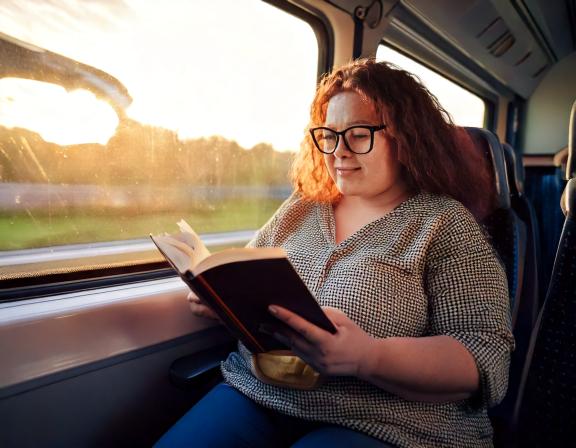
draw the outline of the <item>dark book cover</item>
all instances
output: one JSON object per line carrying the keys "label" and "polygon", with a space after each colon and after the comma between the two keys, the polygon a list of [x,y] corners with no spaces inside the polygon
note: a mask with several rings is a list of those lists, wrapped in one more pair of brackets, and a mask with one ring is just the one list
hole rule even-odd
{"label": "dark book cover", "polygon": [[188,271],[185,279],[191,288],[205,303],[213,309],[233,335],[242,341],[247,348],[254,353],[287,348],[271,336],[260,331],[261,325],[273,330],[287,326],[269,313],[268,305],[275,304],[288,309],[321,328],[334,333],[336,330],[287,258],[270,258],[227,263],[213,267],[195,276]]}

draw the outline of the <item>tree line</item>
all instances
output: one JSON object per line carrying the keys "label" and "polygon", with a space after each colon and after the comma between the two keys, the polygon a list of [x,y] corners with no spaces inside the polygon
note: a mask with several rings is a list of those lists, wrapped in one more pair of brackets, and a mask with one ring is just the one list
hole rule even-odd
{"label": "tree line", "polygon": [[0,182],[22,182],[64,184],[129,185],[137,184],[170,186],[183,185],[287,185],[287,175],[294,153],[276,151],[270,144],[260,143],[249,149],[242,148],[238,143],[219,136],[181,140],[175,132],[167,129],[142,124],[133,120],[125,119],[119,125],[114,136],[105,144],[85,144],[62,146],[44,141],[40,135],[26,129],[0,127]]}

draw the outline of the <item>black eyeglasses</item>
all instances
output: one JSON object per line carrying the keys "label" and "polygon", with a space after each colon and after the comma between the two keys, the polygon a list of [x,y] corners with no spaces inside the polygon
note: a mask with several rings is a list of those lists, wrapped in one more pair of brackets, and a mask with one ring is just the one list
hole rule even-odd
{"label": "black eyeglasses", "polygon": [[373,149],[374,139],[374,133],[381,130],[385,129],[386,125],[383,124],[378,126],[360,125],[356,125],[339,132],[327,127],[318,127],[310,129],[310,133],[317,149],[323,153],[328,154],[334,153],[338,145],[340,136],[342,136],[346,146],[351,152],[358,154],[365,154],[369,152]]}

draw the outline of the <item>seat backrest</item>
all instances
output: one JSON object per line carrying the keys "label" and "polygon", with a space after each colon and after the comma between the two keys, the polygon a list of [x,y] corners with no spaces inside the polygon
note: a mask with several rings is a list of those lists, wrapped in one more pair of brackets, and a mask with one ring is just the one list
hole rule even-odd
{"label": "seat backrest", "polygon": [[483,155],[489,160],[492,166],[496,191],[496,195],[494,208],[510,209],[511,203],[508,176],[506,170],[506,163],[501,145],[497,136],[486,129],[473,127],[465,127],[466,130],[477,147],[483,151]]}
{"label": "seat backrest", "polygon": [[519,238],[520,232],[518,219],[511,207],[511,198],[504,154],[502,147],[497,137],[490,131],[479,128],[467,127],[466,129],[477,147],[484,153],[485,157],[489,159],[493,168],[494,179],[496,188],[493,209],[481,222],[489,236],[492,244],[504,264],[508,280],[511,304],[511,309],[514,309],[515,301],[519,288],[518,273],[520,260],[519,247]]}

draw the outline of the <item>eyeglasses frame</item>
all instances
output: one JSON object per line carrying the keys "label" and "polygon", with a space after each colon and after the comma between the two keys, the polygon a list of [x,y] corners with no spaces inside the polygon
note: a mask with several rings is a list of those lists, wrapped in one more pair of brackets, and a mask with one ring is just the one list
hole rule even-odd
{"label": "eyeglasses frame", "polygon": [[[380,125],[357,125],[351,126],[341,131],[337,131],[333,129],[326,127],[322,126],[309,129],[310,134],[315,145],[318,150],[324,154],[333,154],[336,150],[338,146],[340,137],[341,135],[342,137],[347,149],[352,153],[361,155],[369,153],[373,149],[374,145],[374,133],[386,128],[385,124]],[[370,149],[365,152],[357,152],[352,149],[351,148],[346,138],[345,133],[352,129],[356,128],[360,128],[369,130],[371,139],[370,144]],[[333,132],[336,136],[336,142],[333,150],[329,152],[322,149],[321,148],[319,143],[316,139],[314,132],[319,130],[327,130]]]}

